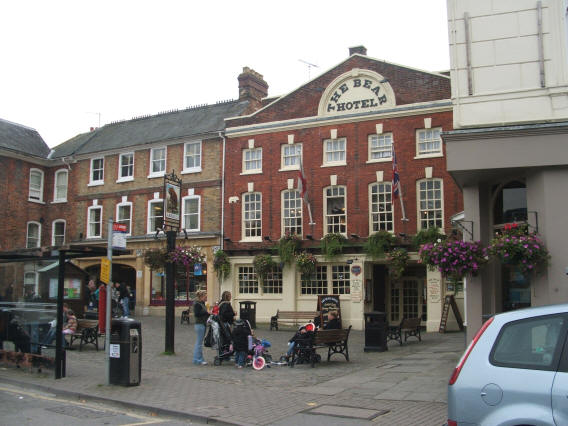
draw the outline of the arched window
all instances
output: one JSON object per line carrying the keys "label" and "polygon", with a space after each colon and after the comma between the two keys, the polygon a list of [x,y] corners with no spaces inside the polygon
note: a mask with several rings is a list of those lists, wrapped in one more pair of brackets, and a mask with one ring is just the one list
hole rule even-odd
{"label": "arched window", "polygon": [[52,222],[52,246],[60,246],[65,244],[65,231],[66,223],[64,219],[59,219]]}
{"label": "arched window", "polygon": [[41,237],[41,224],[37,222],[28,222],[27,229],[26,248],[33,248],[40,247]]}
{"label": "arched window", "polygon": [[30,169],[29,190],[29,201],[43,202],[43,192],[44,174],[41,170],[33,168],[34,169]]}
{"label": "arched window", "polygon": [[523,222],[527,220],[527,209],[526,186],[524,182],[518,181],[511,181],[500,187],[496,187],[497,192],[494,199],[493,210],[493,219],[494,225],[498,225],[513,222]]}

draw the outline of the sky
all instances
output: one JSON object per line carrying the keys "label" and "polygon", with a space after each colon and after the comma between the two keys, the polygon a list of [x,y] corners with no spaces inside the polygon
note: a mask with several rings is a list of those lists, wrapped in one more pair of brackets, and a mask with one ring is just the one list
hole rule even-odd
{"label": "sky", "polygon": [[0,118],[36,129],[51,148],[79,134],[115,121],[238,98],[238,77],[245,65],[262,74],[269,87],[269,96],[284,95],[347,59],[349,47],[364,45],[370,57],[428,71],[449,70],[449,57],[446,0],[289,0],[285,2],[248,0],[237,1],[107,0],[13,0],[0,3],[0,38],[2,42],[2,65],[0,69]]}

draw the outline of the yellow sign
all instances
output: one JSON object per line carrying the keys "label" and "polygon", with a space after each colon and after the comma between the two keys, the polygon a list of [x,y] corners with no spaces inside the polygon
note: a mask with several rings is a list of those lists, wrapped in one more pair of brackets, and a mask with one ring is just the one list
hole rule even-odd
{"label": "yellow sign", "polygon": [[101,258],[101,262],[100,279],[103,282],[107,284],[110,282],[110,260],[107,258]]}

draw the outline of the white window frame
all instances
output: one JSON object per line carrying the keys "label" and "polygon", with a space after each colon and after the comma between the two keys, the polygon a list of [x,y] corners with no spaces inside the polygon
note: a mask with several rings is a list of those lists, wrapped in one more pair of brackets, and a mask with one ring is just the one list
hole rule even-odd
{"label": "white window frame", "polygon": [[[193,173],[197,173],[202,171],[202,158],[203,154],[202,149],[202,141],[193,141],[184,143],[183,167],[181,174]],[[187,167],[187,159],[191,157],[198,157],[198,159],[195,163],[195,165],[191,167]],[[196,146],[196,144],[199,148],[198,154],[188,153],[188,148],[191,146]]]}
{"label": "white window frame", "polygon": [[[436,128],[422,129],[416,129],[416,158],[422,158],[443,157],[443,145],[441,137],[439,135],[442,131],[442,127],[434,127]],[[435,143],[434,132],[438,132],[438,149],[436,150],[431,149],[427,150],[425,149],[421,150],[419,145],[426,143]],[[420,141],[421,134],[426,134],[430,133],[433,135],[428,139],[424,139],[424,141]]]}
{"label": "white window frame", "polygon": [[257,275],[253,265],[241,265],[236,267],[237,275],[237,289],[239,295],[250,295],[252,294],[257,295],[261,294],[261,287],[259,284]]}
{"label": "white window frame", "polygon": [[[295,234],[301,238],[303,234],[303,204],[300,191],[297,189],[288,189],[281,192],[281,235],[283,236],[291,234]],[[287,225],[287,221],[294,221],[296,220],[299,219],[299,226],[294,226]],[[292,200],[290,198],[286,201],[286,194],[290,194],[295,192],[298,196]],[[290,214],[286,215],[286,210],[294,210],[297,214],[299,210],[299,215],[293,215],[290,211]],[[292,209],[285,204],[293,202],[296,204],[295,209]],[[300,231],[299,233],[289,231],[293,228],[298,228],[299,227]],[[299,206],[297,205],[299,202]]]}
{"label": "white window frame", "polygon": [[[133,181],[134,179],[134,174],[135,156],[134,152],[128,152],[119,154],[118,169],[118,177],[116,182],[119,183]],[[132,169],[132,174],[130,175],[123,176],[122,171],[123,173],[123,167],[127,167]],[[132,164],[123,164],[123,159],[128,157],[126,156],[131,156],[132,160]]]}
{"label": "white window frame", "polygon": [[[68,181],[69,173],[67,169],[60,169],[55,172],[54,177],[54,188],[53,203],[60,203],[67,202],[68,186]],[[65,174],[65,179],[64,190],[62,185],[58,185],[58,177]],[[64,194],[61,193],[64,192]]]}
{"label": "white window frame", "polygon": [[[51,245],[54,246],[63,245],[65,244],[66,230],[66,221],[63,219],[57,219],[52,222],[52,240]],[[60,235],[55,233],[57,223],[58,224],[60,223],[64,224],[63,225],[63,232],[62,237],[63,235],[63,240],[62,244],[56,244],[56,237],[59,237]]]}
{"label": "white window frame", "polygon": [[[201,197],[198,195],[189,195],[182,198],[182,228],[189,232],[196,232],[200,231],[201,213]],[[186,202],[193,199],[197,199],[197,228],[190,228],[186,227]]]}
{"label": "white window frame", "polygon": [[[380,134],[370,134],[368,137],[368,158],[367,163],[371,163],[392,162],[392,157],[393,133],[382,133]],[[374,153],[378,154],[377,158],[373,158]]]}
{"label": "white window frame", "polygon": [[[262,194],[259,192],[249,192],[242,194],[242,241],[251,241],[258,242],[262,241]],[[260,218],[260,226],[256,227],[253,227],[249,224],[258,220],[256,219],[246,219],[247,205],[248,207],[251,203],[255,203],[260,202],[260,208],[259,212]],[[254,233],[259,235],[247,236],[247,231],[254,231]],[[246,199],[254,196],[255,197],[259,196],[259,200],[248,200]],[[250,212],[256,213],[257,211],[256,209]]]}
{"label": "white window frame", "polygon": [[[300,170],[300,162],[302,158],[303,152],[303,147],[301,143],[296,143],[292,144],[281,144],[281,166],[280,171],[289,170]],[[286,159],[292,159],[293,164],[286,164]],[[296,152],[293,154],[287,154],[286,151],[288,150],[293,150]]]}
{"label": "white window frame", "polygon": [[[242,174],[253,174],[262,173],[262,147],[257,147],[253,148],[248,148],[243,150],[242,165]],[[251,154],[256,153],[260,153],[260,157],[253,159],[247,159],[247,154]],[[256,168],[247,169],[248,164],[255,164],[258,162],[260,166]]]}
{"label": "white window frame", "polygon": [[[324,221],[324,235],[331,233],[340,233],[347,237],[347,226],[348,222],[347,207],[347,190],[346,186],[342,185],[337,185],[333,186],[328,186],[323,189],[324,207],[323,211]],[[333,196],[333,194],[330,196],[326,195],[328,190],[335,190],[335,189],[339,190],[342,189],[343,191],[344,206],[345,212],[336,214],[328,214],[327,211],[328,202],[328,198],[338,198],[340,195]],[[342,232],[334,229],[341,226],[341,216],[344,216],[345,221],[343,225],[346,231]],[[339,223],[333,223],[336,219],[331,219],[336,217],[339,221]]]}
{"label": "white window frame", "polygon": [[[392,200],[392,182],[373,182],[369,187],[369,235],[379,231],[384,230],[393,233],[395,232],[394,225],[394,212]],[[377,207],[376,212],[373,208],[375,203],[373,203],[373,188],[377,186]],[[381,216],[391,214],[391,220],[380,220]],[[384,201],[379,201],[381,193],[385,197]],[[384,192],[379,192],[380,186],[384,186]],[[377,215],[378,219],[373,221],[373,215]],[[385,207],[385,210],[380,211],[381,206]],[[374,224],[377,223],[377,229],[374,229]],[[386,224],[386,227],[381,225]]]}
{"label": "white window frame", "polygon": [[[313,276],[307,279],[300,274],[297,280],[298,285],[297,289],[300,299],[314,299],[319,295],[326,294],[339,296],[341,299],[350,297],[351,285],[354,279],[350,270],[350,266],[340,263],[318,263],[316,270]],[[334,292],[334,280],[337,283],[336,288],[341,289],[342,292]],[[341,276],[338,274],[346,274]]]}
{"label": "white window frame", "polygon": [[[42,170],[35,168],[31,168],[29,174],[29,190],[28,201],[39,203],[43,203],[44,176],[44,172]],[[37,174],[40,178],[40,182],[39,187],[32,187],[32,174]]]}
{"label": "white window frame", "polygon": [[[88,208],[87,221],[87,230],[86,234],[88,239],[98,239],[102,238],[103,218],[103,210],[102,206],[98,205],[96,206],[89,206]],[[95,224],[98,222],[93,221],[92,223],[91,220],[91,212],[98,209],[100,212],[99,233],[100,234],[96,235],[91,234],[91,224]]]}
{"label": "white window frame", "polygon": [[[104,168],[105,164],[104,157],[98,157],[96,158],[92,158],[90,164],[90,180],[88,186],[94,186],[103,185],[104,183]],[[95,169],[94,166],[94,162],[99,160],[103,161],[102,162],[102,168],[99,168]],[[95,171],[100,171],[101,175],[100,179],[95,179]]]}
{"label": "white window frame", "polygon": [[[28,221],[26,227],[26,248],[37,248],[41,246],[41,235],[42,227],[40,222],[32,221]],[[30,245],[30,226],[33,226],[37,226],[37,240],[34,245]]]}
{"label": "white window frame", "polygon": [[[336,138],[325,139],[323,142],[323,167],[340,166],[346,166],[347,164],[346,160],[347,150],[347,137],[340,137]],[[334,155],[334,153],[339,153],[342,158],[336,159],[328,159],[329,155]],[[334,149],[333,144],[342,144],[342,149]],[[330,143],[332,148],[330,151]]]}
{"label": "white window frame", "polygon": [[[156,228],[152,229],[151,223],[153,218],[160,217],[158,216],[151,216],[151,208],[153,204],[157,204],[162,206],[162,210],[163,208],[163,199],[153,199],[148,201],[147,208],[147,234],[153,234],[156,232]],[[164,217],[162,214],[162,227],[163,223]],[[161,213],[163,214],[164,212]]]}
{"label": "white window frame", "polygon": [[[26,289],[32,285],[34,286],[34,291],[35,295],[38,295],[39,287],[38,272],[34,271],[25,271],[24,273],[23,288],[24,296],[26,293]],[[34,277],[31,280],[27,277],[32,276]],[[33,281],[33,284],[31,284],[27,281]]]}
{"label": "white window frame", "polygon": [[[427,229],[431,227],[429,226],[423,227],[423,223],[422,214],[424,211],[429,212],[434,212],[439,210],[441,213],[441,222],[438,226],[437,224],[434,226],[441,228],[439,229],[444,229],[444,184],[443,179],[439,178],[432,178],[430,179],[422,179],[417,182],[416,190],[417,208],[417,228],[419,232],[422,229]],[[424,182],[440,182],[440,208],[426,206],[425,210],[421,208],[422,196],[425,190],[427,196],[428,188],[421,191],[420,184]],[[423,201],[427,203],[432,201],[435,202],[437,198],[431,199],[427,198]],[[432,189],[432,191],[436,191],[438,189]],[[432,219],[426,219],[428,221]]]}
{"label": "white window frame", "polygon": [[[165,175],[167,168],[167,146],[159,147],[151,148],[150,150],[149,169],[149,173],[148,178],[153,178],[162,177]],[[157,172],[153,171],[153,165],[155,161],[163,161],[164,165],[163,170]],[[164,158],[161,160],[154,159],[155,153],[160,150],[164,150]]]}
{"label": "white window frame", "polygon": [[128,220],[128,227],[127,232],[123,235],[127,236],[131,236],[132,234],[132,216],[133,204],[132,202],[124,201],[126,202],[117,203],[115,212],[116,222],[124,224],[126,221],[120,219],[119,212],[121,207],[127,207],[127,205],[130,209],[130,214]]}

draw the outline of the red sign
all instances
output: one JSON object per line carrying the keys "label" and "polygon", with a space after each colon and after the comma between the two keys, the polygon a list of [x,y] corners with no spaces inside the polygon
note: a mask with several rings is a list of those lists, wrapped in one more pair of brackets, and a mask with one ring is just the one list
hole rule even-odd
{"label": "red sign", "polygon": [[127,232],[127,225],[119,223],[113,223],[113,231],[120,232]]}

